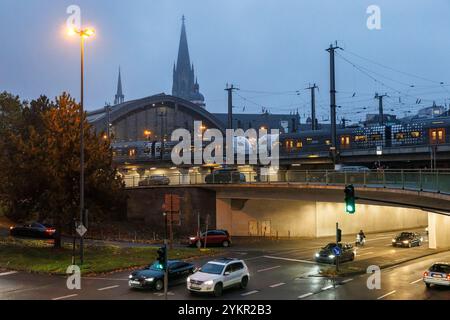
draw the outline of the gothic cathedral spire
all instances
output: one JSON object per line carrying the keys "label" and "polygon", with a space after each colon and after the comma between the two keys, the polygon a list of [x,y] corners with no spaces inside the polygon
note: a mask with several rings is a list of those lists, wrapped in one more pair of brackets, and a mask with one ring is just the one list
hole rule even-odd
{"label": "gothic cathedral spire", "polygon": [[117,92],[115,96],[114,105],[120,104],[124,102],[124,98],[125,98],[123,94],[122,87],[121,74],[121,70],[119,66],[119,71],[117,88]]}
{"label": "gothic cathedral spire", "polygon": [[199,86],[195,79],[193,64],[191,66],[186,32],[185,19],[184,14],[182,17],[182,26],[179,47],[177,62],[174,66],[173,75],[173,82],[172,95],[192,102],[202,107],[205,107],[204,99],[203,95],[199,91]]}

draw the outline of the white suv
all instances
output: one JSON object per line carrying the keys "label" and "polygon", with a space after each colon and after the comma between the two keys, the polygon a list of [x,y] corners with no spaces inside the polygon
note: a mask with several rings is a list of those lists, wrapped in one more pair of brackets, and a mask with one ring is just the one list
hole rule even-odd
{"label": "white suv", "polygon": [[201,293],[212,293],[217,297],[221,296],[223,289],[235,286],[239,286],[243,289],[246,289],[250,276],[249,271],[244,261],[236,259],[224,258],[214,260],[207,263],[198,271],[189,277],[187,279],[187,289],[192,293],[196,292]]}

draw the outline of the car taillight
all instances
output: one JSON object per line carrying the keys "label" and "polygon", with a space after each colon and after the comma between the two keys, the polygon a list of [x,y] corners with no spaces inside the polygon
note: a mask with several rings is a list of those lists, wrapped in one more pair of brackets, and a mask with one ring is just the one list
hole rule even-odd
{"label": "car taillight", "polygon": [[450,281],[450,274],[447,274],[447,275],[446,279]]}
{"label": "car taillight", "polygon": [[426,270],[423,275],[424,277],[428,277],[429,274]]}
{"label": "car taillight", "polygon": [[46,229],[46,232],[49,233],[53,233],[57,230],[53,229]]}
{"label": "car taillight", "polygon": [[12,226],[11,225],[9,229],[11,230],[15,227]]}

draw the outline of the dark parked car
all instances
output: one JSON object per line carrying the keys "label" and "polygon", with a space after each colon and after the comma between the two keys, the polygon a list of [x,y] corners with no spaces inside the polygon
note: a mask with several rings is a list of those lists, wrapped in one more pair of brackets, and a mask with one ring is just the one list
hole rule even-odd
{"label": "dark parked car", "polygon": [[217,246],[229,247],[231,244],[231,238],[227,230],[208,230],[207,234],[203,233],[199,236],[194,236],[189,238],[189,246],[195,246],[200,247],[204,246],[206,239],[206,245]]}
{"label": "dark parked car", "polygon": [[49,225],[43,224],[36,222],[35,222],[21,226],[10,227],[10,235],[13,236],[27,237],[31,238],[44,239],[55,239],[56,229]]}
{"label": "dark parked car", "polygon": [[[154,289],[158,291],[164,289],[164,272],[159,262],[156,262],[144,269],[135,271],[129,276],[129,285],[131,288],[146,289]],[[195,272],[195,266],[190,263],[178,260],[169,260],[168,265],[169,271],[168,275],[169,285],[174,284],[185,283],[187,277]]]}
{"label": "dark parked car", "polygon": [[410,248],[414,246],[419,246],[423,243],[423,238],[420,234],[412,232],[402,232],[393,239],[392,240],[392,246],[397,247],[408,247]]}
{"label": "dark parked car", "polygon": [[222,170],[217,170],[210,174],[206,176],[205,181],[208,184],[232,183],[245,183],[246,179],[244,174],[232,169],[220,169]]}
{"label": "dark parked car", "polygon": [[[318,252],[315,255],[315,259],[317,262],[335,264],[337,255],[335,251],[336,243],[329,243]],[[354,248],[353,250],[353,245],[349,244],[343,244],[339,243],[338,246],[340,253],[339,258],[339,262],[353,261],[355,257]]]}
{"label": "dark parked car", "polygon": [[140,181],[139,180],[138,186],[143,186],[162,185],[168,185],[170,184],[170,180],[168,177],[160,175],[152,175],[154,176],[147,177],[144,179]]}

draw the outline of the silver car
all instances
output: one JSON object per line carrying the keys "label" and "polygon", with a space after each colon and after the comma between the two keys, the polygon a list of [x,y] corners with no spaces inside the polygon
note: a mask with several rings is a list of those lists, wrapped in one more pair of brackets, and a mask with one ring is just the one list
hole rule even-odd
{"label": "silver car", "polygon": [[220,258],[207,263],[197,272],[187,278],[187,289],[192,293],[212,293],[217,297],[222,296],[222,290],[231,287],[238,286],[244,289],[246,288],[250,277],[249,271],[244,261],[235,259],[225,258]]}
{"label": "silver car", "polygon": [[427,288],[431,288],[431,285],[446,286],[450,286],[450,263],[444,262],[440,262],[432,265],[428,270],[424,272],[423,276],[423,280]]}
{"label": "silver car", "polygon": [[147,177],[139,182],[138,185],[141,186],[164,185],[168,185],[170,184],[170,180],[168,177],[161,175],[152,175],[154,176]]}

